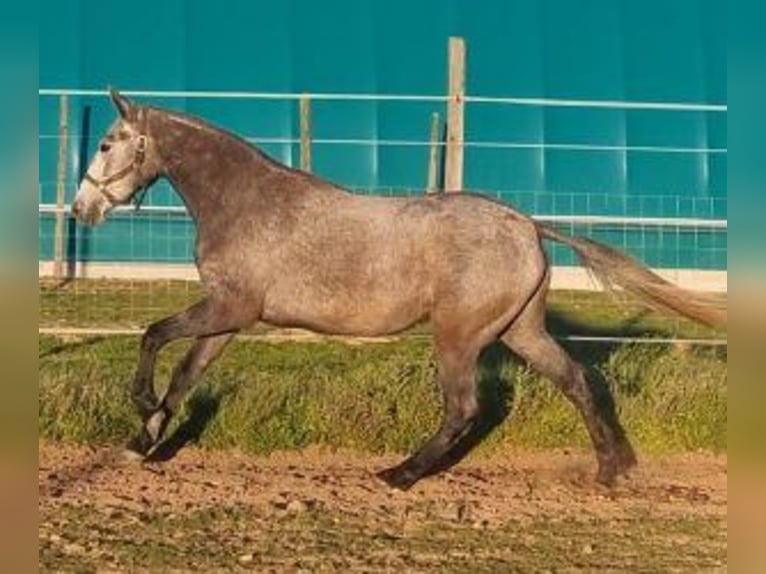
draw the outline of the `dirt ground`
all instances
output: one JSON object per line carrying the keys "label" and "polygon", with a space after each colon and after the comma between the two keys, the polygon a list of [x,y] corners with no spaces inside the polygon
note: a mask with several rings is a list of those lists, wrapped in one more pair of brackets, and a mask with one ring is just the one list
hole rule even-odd
{"label": "dirt ground", "polygon": [[691,454],[642,460],[638,468],[612,490],[596,486],[591,479],[596,466],[590,453],[565,451],[523,452],[489,459],[467,460],[444,474],[422,481],[407,493],[389,489],[375,478],[374,472],[399,460],[396,456],[379,457],[317,449],[262,456],[187,448],[163,463],[126,464],[118,449],[39,443],[39,563],[42,571],[222,571],[246,569],[262,572],[377,571],[627,571],[722,571],[726,569],[727,533],[727,459],[721,455]]}

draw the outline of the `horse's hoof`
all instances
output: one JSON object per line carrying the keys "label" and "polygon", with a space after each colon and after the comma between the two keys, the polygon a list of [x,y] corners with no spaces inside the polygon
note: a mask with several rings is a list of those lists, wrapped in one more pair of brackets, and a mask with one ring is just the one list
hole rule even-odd
{"label": "horse's hoof", "polygon": [[151,437],[145,428],[142,428],[138,435],[129,441],[124,450],[127,453],[133,453],[134,458],[144,460],[152,448],[156,445],[157,441]]}
{"label": "horse's hoof", "polygon": [[595,479],[597,483],[605,487],[612,488],[615,484],[617,473],[616,468],[611,466],[608,468],[600,467],[598,471]]}
{"label": "horse's hoof", "polygon": [[625,474],[637,465],[638,461],[635,452],[630,444],[625,444],[618,448],[617,457],[617,472],[620,474]]}
{"label": "horse's hoof", "polygon": [[400,490],[405,491],[412,487],[417,482],[418,477],[405,469],[398,467],[393,467],[376,473],[377,477],[390,487]]}
{"label": "horse's hoof", "polygon": [[596,478],[596,482],[607,487],[614,487],[618,476],[626,475],[637,463],[636,456],[631,446],[629,445],[621,445],[607,458],[599,462],[599,466]]}

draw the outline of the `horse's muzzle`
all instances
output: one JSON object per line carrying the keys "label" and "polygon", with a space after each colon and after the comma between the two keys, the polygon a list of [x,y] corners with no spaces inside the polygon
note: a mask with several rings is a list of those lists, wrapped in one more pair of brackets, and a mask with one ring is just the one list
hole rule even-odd
{"label": "horse's muzzle", "polygon": [[98,205],[88,205],[80,198],[76,198],[71,207],[71,215],[79,222],[86,225],[97,225],[104,220]]}

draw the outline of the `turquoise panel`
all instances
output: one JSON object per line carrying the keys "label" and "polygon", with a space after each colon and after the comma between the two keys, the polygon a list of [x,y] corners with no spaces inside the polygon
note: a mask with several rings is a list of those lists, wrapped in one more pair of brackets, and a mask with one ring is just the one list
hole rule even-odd
{"label": "turquoise panel", "polygon": [[625,188],[625,152],[619,151],[582,151],[547,149],[545,156],[546,189],[566,194],[574,192],[589,192],[609,194],[618,194]]}
{"label": "turquoise panel", "polygon": [[[370,15],[373,33],[367,39],[353,43],[344,41],[348,33],[354,34],[353,28],[369,29],[367,23],[350,21],[342,5],[357,5],[354,0],[335,3],[342,12],[318,20],[323,28],[325,19],[334,20],[338,25],[336,40],[339,45],[337,60],[325,60],[321,54],[316,57],[323,59],[322,66],[335,68],[339,76],[345,76],[346,59],[359,57],[353,53],[371,42],[374,56],[372,66],[362,74],[364,81],[351,84],[351,79],[344,80],[350,92],[362,92],[372,83],[368,74],[374,74],[376,90],[382,93],[434,95],[444,95],[447,83],[447,38],[455,33],[452,24],[455,18],[456,5],[466,3],[453,0],[433,0],[417,1],[407,0],[363,1],[360,5],[372,4]],[[324,86],[315,83],[307,90],[318,91]],[[329,86],[323,89],[332,90],[336,89]],[[360,8],[354,8],[356,15]]]}
{"label": "turquoise panel", "polygon": [[[673,195],[706,195],[707,182],[706,173],[707,158],[701,154],[659,154],[654,152],[630,151],[628,162],[628,171],[629,185],[631,193]],[[655,216],[662,216],[662,213],[654,213]]]}
{"label": "turquoise panel", "polygon": [[[498,96],[539,97],[545,94],[545,77],[543,19],[543,2],[516,2],[483,0],[476,2],[461,2],[456,34],[465,37],[467,46],[467,84],[471,93],[487,96]],[[438,59],[431,60],[426,66],[446,70],[446,65],[434,66],[435,61],[445,62],[446,40],[442,36],[439,41]],[[446,84],[446,74],[439,88]],[[504,124],[507,128],[513,124]]]}
{"label": "turquoise panel", "polygon": [[[701,12],[708,6],[697,0],[643,0],[620,2],[622,9],[622,38],[624,65],[626,70],[624,95],[626,99],[638,101],[656,101],[713,102],[707,98],[705,51],[702,34]],[[723,19],[718,25],[725,29],[726,23]]]}
{"label": "turquoise panel", "polygon": [[619,100],[625,99],[624,62],[622,50],[623,36],[623,23],[621,19],[621,3],[613,0],[581,0],[574,2],[555,0],[542,1],[543,18],[543,65],[545,93],[548,97],[586,99]]}
{"label": "turquoise panel", "polygon": [[165,49],[182,54],[186,68],[186,81],[180,89],[195,90],[221,90],[288,91],[292,82],[292,35],[286,33],[290,26],[290,12],[291,2],[251,2],[240,0],[228,0],[224,2],[212,2],[204,0],[192,0],[186,3],[186,17],[179,12],[176,26],[184,31],[186,38],[184,42],[169,46]]}
{"label": "turquoise panel", "polygon": [[[468,147],[465,153],[467,188],[484,192],[516,190],[524,190],[528,191],[541,190],[545,189],[544,172],[544,153],[542,149],[519,149]],[[523,204],[514,204],[520,209],[528,211]],[[502,198],[508,194],[500,193]]]}

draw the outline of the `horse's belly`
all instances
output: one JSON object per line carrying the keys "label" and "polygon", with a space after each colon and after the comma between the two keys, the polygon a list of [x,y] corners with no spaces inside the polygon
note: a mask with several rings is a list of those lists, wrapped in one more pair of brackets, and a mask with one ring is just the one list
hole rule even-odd
{"label": "horse's belly", "polygon": [[354,297],[342,292],[334,294],[326,291],[321,291],[309,296],[291,298],[278,296],[272,293],[266,296],[262,317],[265,322],[278,326],[304,328],[319,332],[330,334],[366,336],[380,336],[402,331],[424,319],[427,314],[426,306],[421,297],[412,297],[392,296],[387,293],[370,293],[363,297]]}

